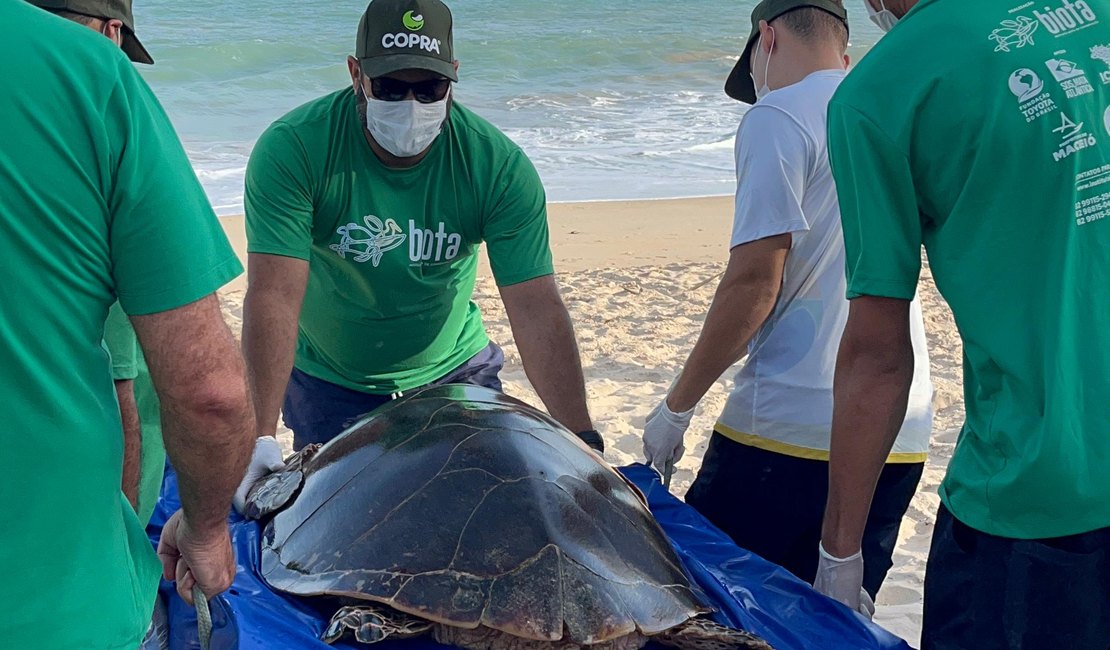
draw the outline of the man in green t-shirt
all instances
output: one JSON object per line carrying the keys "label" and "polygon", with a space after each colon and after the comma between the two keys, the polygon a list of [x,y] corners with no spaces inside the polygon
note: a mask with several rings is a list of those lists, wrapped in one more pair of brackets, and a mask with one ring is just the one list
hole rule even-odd
{"label": "man in green t-shirt", "polygon": [[347,59],[353,86],[303,105],[275,122],[258,140],[248,164],[245,195],[250,285],[245,302],[243,344],[250,374],[260,436],[251,466],[236,502],[239,506],[250,481],[281,464],[280,451],[273,436],[280,409],[294,434],[294,449],[333,438],[352,420],[401,394],[434,383],[467,382],[498,388],[503,354],[487,337],[477,305],[472,301],[480,244],[485,244],[527,375],[552,416],[600,450],[601,442],[589,418],[574,331],[555,282],[548,240],[545,194],[536,171],[522,150],[494,127],[451,98],[458,65],[453,56],[451,11],[439,0],[373,0],[359,23],[355,56]]}
{"label": "man in green t-shirt", "polygon": [[0,639],[11,648],[137,648],[149,624],[158,580],[158,562],[142,525],[121,491],[123,449],[120,417],[103,338],[108,308],[118,300],[133,322],[163,404],[166,445],[179,475],[183,509],[169,520],[161,538],[162,575],[176,580],[186,599],[195,583],[210,597],[230,585],[235,567],[226,521],[230,499],[248,459],[254,426],[243,365],[233,337],[222,319],[214,291],[241,271],[164,111],[126,57],[103,37],[19,0],[0,0],[0,24],[14,26],[0,43],[0,76],[7,88],[0,96],[0,120],[5,126],[4,146],[0,148],[0,256],[8,273],[0,299],[3,317],[0,329],[0,395],[9,406],[3,425],[7,462],[0,484],[0,566]]}
{"label": "man in green t-shirt", "polygon": [[[105,326],[104,342],[111,359],[113,378],[120,410],[124,443],[122,489],[144,525],[150,520],[159,494],[165,462],[164,446],[162,442],[159,406],[135,332],[125,313],[117,301],[110,310]],[[152,64],[153,60],[135,34],[135,26],[131,0],[27,0],[33,4],[61,17],[85,26],[106,37],[123,50],[130,60],[135,63]]]}
{"label": "man in green t-shirt", "polygon": [[923,648],[1056,648],[1106,650],[1110,637],[1110,406],[1110,338],[1100,330],[1110,312],[1110,84],[1110,0],[920,0],[863,0],[879,26],[890,30],[841,85],[829,106],[829,153],[841,203],[851,308],[838,359],[828,508],[823,532],[825,550],[815,587],[849,604],[859,591],[860,566],[844,559],[857,554],[874,484],[904,415],[913,366],[908,321],[924,245],[938,288],[951,307],[963,341],[966,420],[944,481],[925,583]]}

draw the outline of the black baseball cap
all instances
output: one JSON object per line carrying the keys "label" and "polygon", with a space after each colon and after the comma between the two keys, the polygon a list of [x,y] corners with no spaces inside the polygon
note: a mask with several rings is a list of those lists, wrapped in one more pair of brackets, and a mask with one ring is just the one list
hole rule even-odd
{"label": "black baseball cap", "polygon": [[847,14],[843,6],[829,0],[764,0],[754,8],[751,16],[752,28],[743,53],[734,67],[725,84],[725,92],[734,99],[748,103],[755,103],[756,99],[754,84],[751,75],[750,65],[752,50],[759,37],[759,21],[770,22],[788,12],[802,8],[815,8],[828,12],[843,22],[848,29]]}
{"label": "black baseball cap", "polygon": [[453,81],[458,81],[454,65],[452,29],[453,25],[451,10],[441,0],[372,0],[361,19],[358,30],[355,54],[363,74],[372,78],[381,76],[403,69],[423,69],[435,72]]}
{"label": "black baseball cap", "polygon": [[152,58],[135,34],[135,27],[131,0],[29,0],[30,3],[43,9],[62,10],[100,19],[117,19],[121,21],[124,27],[121,49],[133,62],[148,64],[155,63]]}

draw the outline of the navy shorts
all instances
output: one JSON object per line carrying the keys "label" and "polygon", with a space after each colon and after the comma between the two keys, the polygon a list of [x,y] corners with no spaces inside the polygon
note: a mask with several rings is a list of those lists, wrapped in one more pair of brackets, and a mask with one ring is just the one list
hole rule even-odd
{"label": "navy shorts", "polygon": [[938,513],[926,571],[922,650],[1002,650],[1107,650],[1110,646],[1110,527],[1074,536],[1037,540],[1019,540],[988,535],[961,523],[942,504]]}
{"label": "navy shorts", "polygon": [[[714,431],[697,477],[684,499],[739,545],[784,568],[808,583],[814,582],[819,558],[819,544],[828,491],[828,462],[799,458],[740,444]],[[884,466],[873,500],[862,545],[865,568],[863,585],[874,599],[889,570],[901,521],[917,488],[925,463],[890,464]]]}
{"label": "navy shorts", "polygon": [[[363,393],[313,377],[294,368],[287,388],[283,405],[283,421],[294,433],[294,450],[298,451],[309,444],[329,442],[361,417],[391,400],[393,396]],[[485,349],[451,372],[430,384],[469,383],[500,391],[503,387],[498,375],[504,364],[503,350],[491,342]]]}

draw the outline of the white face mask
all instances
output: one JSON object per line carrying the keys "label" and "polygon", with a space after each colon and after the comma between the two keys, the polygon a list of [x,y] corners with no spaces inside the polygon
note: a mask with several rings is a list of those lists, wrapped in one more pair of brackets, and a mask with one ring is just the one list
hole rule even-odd
{"label": "white face mask", "polygon": [[[758,86],[755,91],[757,101],[761,99],[768,94],[770,90],[767,84],[769,69],[769,65],[773,52],[775,36],[773,28],[771,28],[772,37],[770,49],[768,53],[765,65],[764,81],[762,85]],[[754,75],[752,75],[753,83],[755,82]]]}
{"label": "white face mask", "polygon": [[367,104],[366,115],[367,127],[376,142],[393,155],[402,158],[417,156],[426,150],[440,133],[447,116],[447,107],[450,96],[450,91],[442,100],[427,104],[419,102],[414,99],[389,102],[366,96]]}
{"label": "white face mask", "polygon": [[871,4],[870,0],[864,0],[866,6],[868,10],[870,20],[874,23],[884,32],[889,32],[899,20],[889,9],[886,9],[883,0],[880,0],[880,5],[884,8],[881,10],[876,10]]}

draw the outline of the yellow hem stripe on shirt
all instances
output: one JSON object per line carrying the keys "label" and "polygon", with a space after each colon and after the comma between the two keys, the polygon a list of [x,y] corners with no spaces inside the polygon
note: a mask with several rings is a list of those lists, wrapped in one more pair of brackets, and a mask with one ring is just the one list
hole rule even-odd
{"label": "yellow hem stripe on shirt", "polygon": [[[740,432],[732,429],[718,422],[715,426],[715,431],[725,437],[735,442],[760,449],[793,457],[812,460],[829,461],[829,451],[797,446],[755,435]],[[927,462],[927,452],[900,452],[890,454],[885,462],[892,464],[911,464]]]}

